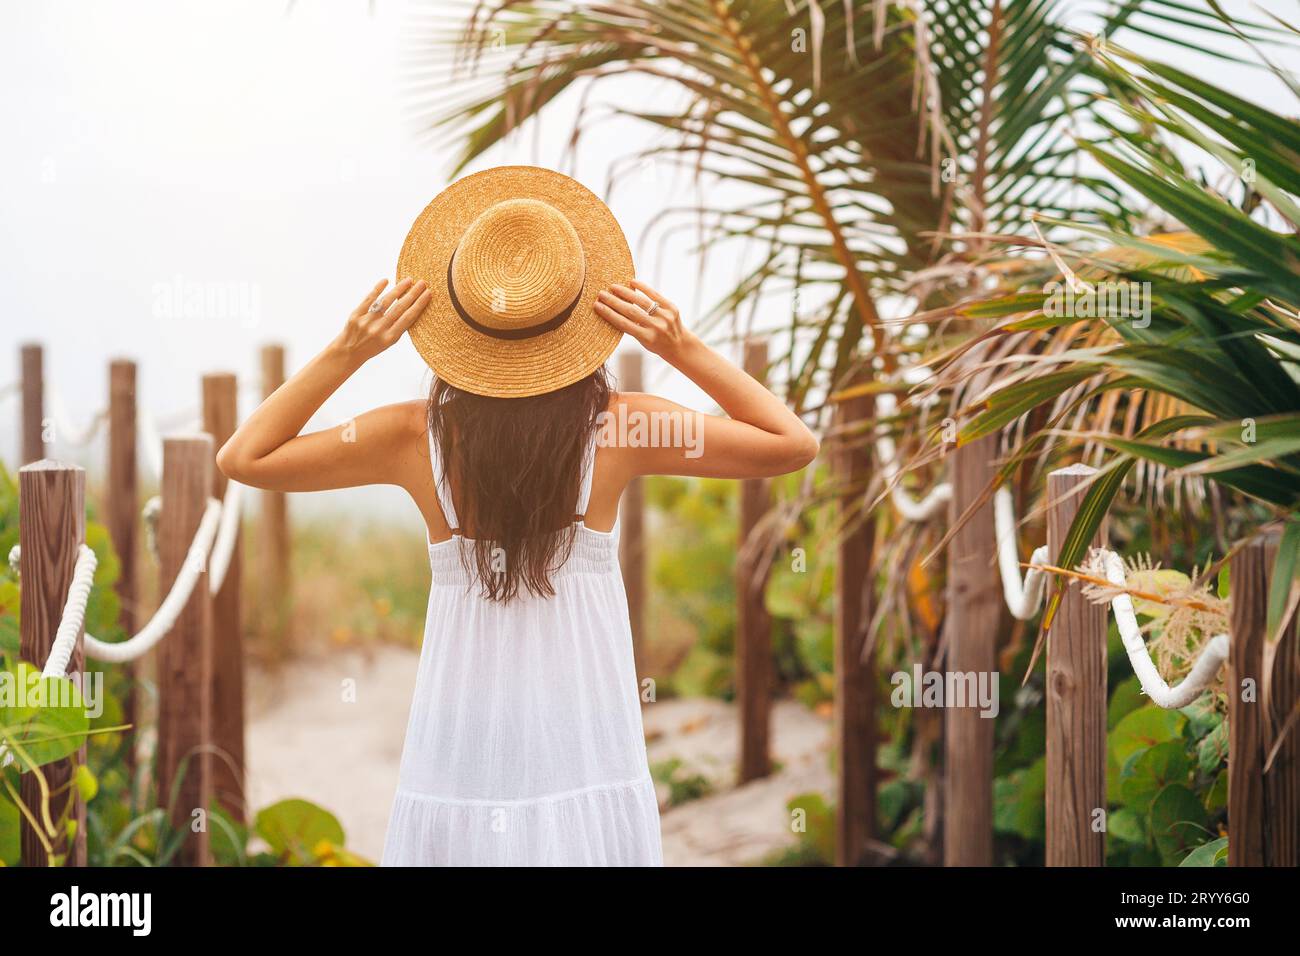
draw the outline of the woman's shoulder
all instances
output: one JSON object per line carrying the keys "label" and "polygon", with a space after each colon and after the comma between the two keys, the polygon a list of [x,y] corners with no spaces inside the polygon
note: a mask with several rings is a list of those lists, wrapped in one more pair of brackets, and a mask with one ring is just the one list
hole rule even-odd
{"label": "woman's shoulder", "polygon": [[605,414],[618,416],[630,412],[642,412],[647,413],[677,409],[683,407],[667,399],[649,392],[611,391]]}
{"label": "woman's shoulder", "polygon": [[423,458],[427,465],[428,456],[427,443],[428,439],[427,406],[423,401],[413,400],[378,407],[367,413],[355,423],[355,435],[353,440],[365,440],[378,451],[386,449],[400,460]]}
{"label": "woman's shoulder", "polygon": [[392,406],[398,425],[409,433],[418,435],[427,433],[429,425],[428,418],[428,405],[426,401],[417,399],[398,403]]}
{"label": "woman's shoulder", "polygon": [[411,400],[378,407],[366,415],[380,428],[394,437],[402,437],[407,438],[424,434],[428,431],[427,404],[420,400]]}
{"label": "woman's shoulder", "polygon": [[596,442],[607,458],[621,462],[629,473],[641,473],[647,462],[656,463],[665,456],[665,449],[674,452],[684,449],[689,453],[703,441],[703,415],[663,397],[646,392],[619,392],[611,395],[608,407],[597,419]]}

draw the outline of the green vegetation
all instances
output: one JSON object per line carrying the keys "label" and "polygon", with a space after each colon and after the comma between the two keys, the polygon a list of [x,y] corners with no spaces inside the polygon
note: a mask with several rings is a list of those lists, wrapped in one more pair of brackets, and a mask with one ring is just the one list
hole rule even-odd
{"label": "green vegetation", "polygon": [[[70,784],[87,804],[87,858],[90,866],[161,866],[173,861],[186,834],[168,820],[166,796],[142,767],[134,780],[128,774],[125,751],[137,729],[124,724],[121,702],[131,682],[127,669],[87,662],[91,681],[103,680],[103,693],[96,708],[89,708],[71,679],[39,677],[41,662],[22,661],[19,652],[21,584],[6,563],[0,574],[0,740],[16,758],[0,772],[0,866],[19,862],[20,775],[41,781],[44,795],[33,810],[49,854],[57,833],[76,838],[76,821],[55,813],[62,791],[50,787],[42,768],[86,750],[86,762],[78,764]],[[208,819],[213,861],[220,865],[363,866],[366,862],[345,849],[345,834],[335,817],[305,800],[287,800],[261,810],[251,830],[238,824],[220,807],[209,808]],[[99,559],[86,615],[86,630],[110,642],[125,637],[118,623],[119,603],[113,587],[121,568],[105,529],[89,515],[85,538]],[[0,465],[0,547],[6,555],[18,540],[18,494],[13,476]],[[155,689],[143,680],[134,687],[139,695],[154,696]],[[170,781],[166,791],[174,794],[179,781]],[[62,857],[51,853],[50,862],[59,863]]]}

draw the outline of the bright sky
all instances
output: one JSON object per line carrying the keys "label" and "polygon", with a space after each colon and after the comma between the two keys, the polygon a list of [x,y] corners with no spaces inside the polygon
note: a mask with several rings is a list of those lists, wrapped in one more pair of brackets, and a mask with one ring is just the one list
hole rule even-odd
{"label": "bright sky", "polygon": [[[297,3],[173,0],[107,4],[82,0],[2,1],[4,30],[0,35],[0,125],[7,133],[0,161],[1,386],[16,378],[18,343],[37,339],[46,345],[46,380],[78,425],[104,404],[108,358],[127,354],[140,362],[140,399],[161,421],[182,419],[198,405],[198,377],[206,371],[235,371],[251,390],[260,343],[283,341],[293,367],[322,347],[373,281],[389,274],[411,221],[447,180],[450,154],[417,139],[398,61],[414,10],[437,12],[439,4],[394,0]],[[699,290],[685,235],[673,246],[639,241],[664,205],[691,202],[691,184],[665,173],[616,190],[609,199],[637,254],[638,273],[683,305],[708,304],[727,287],[736,263],[714,269]],[[316,424],[333,424],[371,406],[424,394],[427,370],[405,340],[368,366],[328,403]],[[609,163],[650,142],[641,127],[615,119],[583,142],[577,176],[603,194]],[[482,166],[520,162],[557,166],[569,131],[567,119],[497,149]],[[1212,79],[1268,100],[1280,96],[1272,76],[1217,64]],[[225,314],[191,315],[173,289],[195,283],[231,297]],[[679,400],[705,407],[708,399],[659,368],[648,384]],[[17,405],[11,396],[0,414],[0,457],[15,458]],[[392,493],[320,495],[319,502],[356,506],[362,501],[397,503]],[[54,454],[97,468],[103,453],[55,444]],[[608,87],[602,99],[644,95],[642,82]],[[1294,14],[1294,1],[1270,0],[1265,6]],[[1225,7],[1244,12],[1250,5],[1236,0]],[[1198,57],[1178,54],[1195,69]]]}

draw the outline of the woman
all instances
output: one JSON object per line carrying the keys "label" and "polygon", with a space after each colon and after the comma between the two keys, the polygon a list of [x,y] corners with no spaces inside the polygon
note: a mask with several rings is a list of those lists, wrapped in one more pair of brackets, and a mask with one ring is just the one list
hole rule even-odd
{"label": "woman", "polygon": [[[399,258],[400,283],[375,285],[330,344],[260,406],[218,453],[218,466],[233,480],[276,491],[309,491],[381,483],[404,487],[420,510],[427,529],[432,582],[421,660],[383,860],[387,865],[660,865],[658,805],[648,771],[626,604],[617,558],[617,504],[629,480],[651,474],[749,478],[780,475],[806,466],[817,453],[817,440],[785,404],[686,330],[675,305],[633,278],[630,252],[613,216],[600,200],[569,177],[533,167],[502,167],[461,179],[438,196],[417,220]],[[340,428],[299,434],[310,417],[343,382],[406,332],[436,375],[429,399],[376,408]],[[729,417],[699,415],[661,397],[612,391],[603,364],[625,333],[706,390]]]}

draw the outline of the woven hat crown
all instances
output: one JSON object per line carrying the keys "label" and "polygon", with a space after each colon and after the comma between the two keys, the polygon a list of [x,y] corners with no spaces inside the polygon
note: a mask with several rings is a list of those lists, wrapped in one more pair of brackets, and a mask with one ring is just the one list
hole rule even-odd
{"label": "woven hat crown", "polygon": [[576,179],[533,165],[488,168],[460,179],[440,191],[414,221],[398,257],[397,274],[426,281],[430,304],[408,332],[415,349],[440,379],[466,392],[502,398],[523,398],[555,391],[589,376],[612,355],[623,333],[594,312],[598,293],[616,283],[628,283],[636,276],[630,248],[611,209]]}
{"label": "woven hat crown", "polygon": [[455,249],[450,268],[450,285],[460,308],[474,321],[493,330],[520,331],[554,320],[572,307],[583,287],[585,271],[584,251],[579,236],[566,216],[547,202],[522,198],[501,201],[484,210],[466,229]]}

